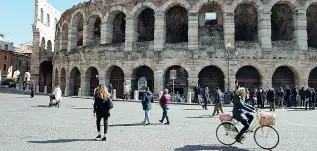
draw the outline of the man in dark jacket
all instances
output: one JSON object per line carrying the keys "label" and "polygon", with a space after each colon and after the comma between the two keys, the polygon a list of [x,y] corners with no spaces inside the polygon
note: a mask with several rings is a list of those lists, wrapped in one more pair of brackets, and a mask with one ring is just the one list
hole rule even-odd
{"label": "man in dark jacket", "polygon": [[300,103],[301,101],[300,106],[304,106],[305,100],[305,91],[303,86],[299,92],[299,95],[301,99],[301,100]]}
{"label": "man in dark jacket", "polygon": [[283,103],[284,99],[283,100],[284,95],[284,91],[282,87],[281,86],[277,92],[278,102],[278,106],[282,108],[283,107]]}
{"label": "man in dark jacket", "polygon": [[270,111],[275,111],[275,101],[274,103],[275,99],[275,93],[273,88],[270,88],[267,93],[267,100],[270,104]]}
{"label": "man in dark jacket", "polygon": [[286,92],[284,100],[287,102],[287,107],[290,107],[291,106],[290,102],[290,98],[291,92],[288,85],[286,87]]}
{"label": "man in dark jacket", "polygon": [[214,111],[212,115],[213,117],[215,114],[217,110],[217,115],[219,114],[219,110],[220,110],[222,114],[223,112],[223,111],[222,107],[224,95],[223,94],[219,88],[220,87],[217,87],[215,95],[215,104]]}
{"label": "man in dark jacket", "polygon": [[263,88],[259,88],[257,92],[256,93],[258,108],[264,109],[262,108],[264,108],[265,94],[263,90],[261,89]]}
{"label": "man in dark jacket", "polygon": [[[147,125],[151,124],[150,123],[149,118],[148,112],[149,114],[149,110],[151,110],[151,103],[153,98],[153,94],[152,93],[149,89],[148,86],[146,89],[147,91],[143,93],[142,102],[142,106],[145,113],[145,117],[143,122],[142,123],[142,124]],[[146,123],[147,122],[149,123]]]}
{"label": "man in dark jacket", "polygon": [[307,110],[307,105],[310,107],[312,97],[312,93],[310,89],[311,88],[307,88],[306,92],[305,101],[305,110]]}
{"label": "man in dark jacket", "polygon": [[297,106],[297,100],[296,102],[298,93],[296,86],[292,89],[292,93],[291,98],[292,104],[291,102],[292,106],[298,107]]}

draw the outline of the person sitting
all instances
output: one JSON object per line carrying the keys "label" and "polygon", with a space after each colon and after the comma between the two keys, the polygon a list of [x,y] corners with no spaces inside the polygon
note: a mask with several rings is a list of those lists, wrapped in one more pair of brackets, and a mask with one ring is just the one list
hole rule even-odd
{"label": "person sitting", "polygon": [[255,112],[255,108],[245,103],[246,91],[244,87],[240,87],[238,90],[237,94],[234,99],[233,102],[234,106],[233,107],[233,118],[242,123],[244,126],[235,138],[237,142],[241,143],[242,137],[243,134],[248,130],[251,123],[254,117],[253,116],[251,113],[253,112],[253,113]]}

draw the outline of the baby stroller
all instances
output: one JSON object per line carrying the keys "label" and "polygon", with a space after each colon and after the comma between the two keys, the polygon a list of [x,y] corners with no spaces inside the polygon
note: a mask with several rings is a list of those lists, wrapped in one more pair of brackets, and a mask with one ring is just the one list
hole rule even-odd
{"label": "baby stroller", "polygon": [[55,107],[59,108],[60,104],[60,100],[56,100],[55,95],[53,95],[53,94],[49,96],[50,100],[49,107],[51,107],[55,106]]}

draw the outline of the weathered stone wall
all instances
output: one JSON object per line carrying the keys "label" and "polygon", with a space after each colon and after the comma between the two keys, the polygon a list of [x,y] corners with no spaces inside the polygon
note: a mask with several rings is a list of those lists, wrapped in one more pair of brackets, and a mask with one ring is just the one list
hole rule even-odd
{"label": "weathered stone wall", "polygon": [[[239,69],[244,66],[252,66],[258,70],[262,87],[272,87],[272,75],[279,66],[286,66],[291,69],[294,74],[296,85],[307,86],[310,71],[317,66],[316,55],[317,50],[307,47],[306,10],[311,4],[310,2],[298,3],[298,1],[283,3],[294,14],[285,16],[285,10],[279,7],[281,3],[276,1],[264,1],[252,0],[247,6],[244,16],[251,16],[252,24],[248,24],[239,15],[246,9],[241,9],[235,12],[236,8],[248,3],[237,1],[218,1],[212,2],[205,0],[192,0],[188,1],[182,0],[154,0],[150,2],[136,1],[117,1],[110,5],[110,1],[100,1],[96,0],[73,7],[62,15],[60,26],[67,24],[71,27],[72,19],[76,13],[81,13],[86,23],[92,16],[97,14],[101,19],[101,42],[87,43],[89,24],[84,24],[84,46],[76,48],[73,53],[69,50],[57,52],[54,58],[54,66],[60,74],[62,68],[66,69],[66,87],[70,87],[70,72],[75,66],[80,70],[83,92],[87,92],[87,88],[86,72],[89,67],[94,67],[98,70],[100,83],[105,83],[109,78],[109,70],[114,66],[120,67],[123,71],[125,80],[133,79],[133,74],[138,67],[145,65],[151,68],[154,73],[154,89],[156,93],[159,89],[163,88],[164,72],[171,66],[178,65],[184,68],[188,73],[188,87],[192,88],[197,82],[199,73],[205,66],[216,66],[222,71],[225,77],[225,85],[231,84],[229,89],[234,88],[235,76]],[[211,27],[199,27],[200,10],[204,5],[218,4],[222,11],[217,11],[217,16],[221,12],[222,20],[218,21],[218,25]],[[140,15],[145,8],[154,9],[154,41],[137,42],[145,27],[140,22]],[[188,38],[188,41],[179,41],[173,44],[165,43],[169,40],[170,26],[175,26],[176,31],[180,28],[177,23],[187,24],[187,33],[177,38]],[[125,30],[120,31],[125,33],[124,43],[116,44],[112,43],[113,36],[118,36],[115,28],[122,27],[114,19],[119,12],[125,15]],[[279,23],[278,29],[283,37],[291,35],[291,39],[287,41],[276,40],[272,42],[271,34],[275,31],[276,19]],[[251,27],[252,31],[246,31],[241,35],[248,35],[251,40],[247,39],[236,40],[236,34],[242,33],[235,27],[241,20],[240,25]],[[182,7],[181,15],[169,14],[175,7]],[[69,38],[68,45],[72,44],[72,28],[69,28]],[[270,18],[273,13],[278,14],[277,19]],[[280,26],[280,23],[286,19],[287,23]],[[157,75],[159,71],[163,71],[163,76]],[[226,48],[228,43],[232,44],[230,48]],[[288,30],[292,26],[295,30]],[[169,24],[172,20],[174,24]],[[285,26],[285,31],[281,30]]]}

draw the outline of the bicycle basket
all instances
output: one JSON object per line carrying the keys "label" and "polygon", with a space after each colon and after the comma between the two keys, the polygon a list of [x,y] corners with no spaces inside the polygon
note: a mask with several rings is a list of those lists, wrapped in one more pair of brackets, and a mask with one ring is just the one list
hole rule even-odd
{"label": "bicycle basket", "polygon": [[222,121],[231,121],[233,118],[231,114],[229,113],[222,113],[224,114],[219,114],[219,119]]}
{"label": "bicycle basket", "polygon": [[265,112],[261,112],[260,115],[260,124],[264,126],[270,126],[275,125],[275,118],[276,114],[275,113]]}

